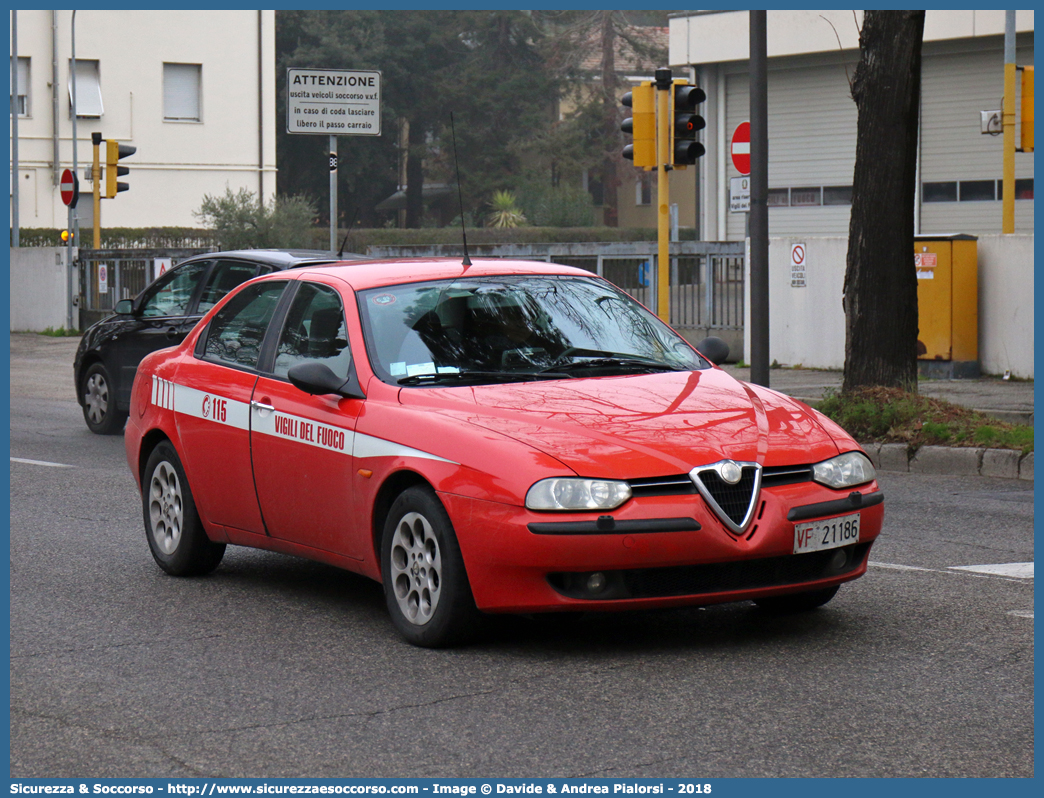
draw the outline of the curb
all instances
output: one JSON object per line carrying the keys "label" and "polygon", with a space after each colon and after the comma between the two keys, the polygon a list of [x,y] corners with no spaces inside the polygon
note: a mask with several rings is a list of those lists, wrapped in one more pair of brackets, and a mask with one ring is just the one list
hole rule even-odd
{"label": "curb", "polygon": [[911,473],[962,476],[980,476],[1028,481],[1034,481],[1034,452],[1023,455],[1018,450],[962,447],[923,446],[913,452],[907,444],[891,444],[869,443],[861,445],[877,470]]}

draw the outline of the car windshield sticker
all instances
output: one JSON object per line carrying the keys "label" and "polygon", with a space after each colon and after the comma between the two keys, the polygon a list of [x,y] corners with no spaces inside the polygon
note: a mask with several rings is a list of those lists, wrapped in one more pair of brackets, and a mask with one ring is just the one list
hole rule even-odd
{"label": "car windshield sticker", "polygon": [[191,388],[154,376],[152,387],[152,403],[156,406],[186,415],[262,434],[290,440],[336,452],[341,452],[361,458],[394,456],[415,457],[452,463],[453,461],[410,447],[350,430],[320,423],[314,420],[261,408],[252,412],[248,403]]}

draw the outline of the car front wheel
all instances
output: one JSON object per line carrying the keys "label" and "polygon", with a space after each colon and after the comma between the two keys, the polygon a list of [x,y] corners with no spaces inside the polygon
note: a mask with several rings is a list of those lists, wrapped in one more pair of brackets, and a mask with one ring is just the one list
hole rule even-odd
{"label": "car front wheel", "polygon": [[89,429],[96,434],[109,435],[119,434],[123,429],[128,414],[116,408],[114,385],[105,367],[100,363],[96,363],[89,367],[83,379],[81,389],[82,406],[84,419]]}
{"label": "car front wheel", "polygon": [[830,601],[839,590],[839,585],[834,587],[818,590],[779,596],[768,597],[755,600],[756,605],[766,611],[780,614],[795,613],[809,611],[819,607]]}
{"label": "car front wheel", "polygon": [[435,648],[461,644],[473,639],[481,630],[482,616],[475,606],[461,554],[449,517],[434,492],[425,487],[417,486],[405,490],[393,503],[385,527],[382,542],[382,577],[387,606],[396,628],[408,642],[418,646]]}
{"label": "car front wheel", "polygon": [[192,494],[180,460],[173,446],[167,441],[161,443],[153,450],[146,465],[142,488],[143,515],[149,547],[156,562],[167,573],[177,576],[192,576],[208,574],[218,566],[226,548],[225,544],[212,542],[207,536],[195,506]]}

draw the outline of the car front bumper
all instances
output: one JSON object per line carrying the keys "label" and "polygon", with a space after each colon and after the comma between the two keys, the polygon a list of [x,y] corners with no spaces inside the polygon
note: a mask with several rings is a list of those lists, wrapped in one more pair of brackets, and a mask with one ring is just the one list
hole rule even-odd
{"label": "car front bumper", "polygon": [[[858,578],[865,573],[871,545],[881,531],[884,509],[876,482],[851,490],[835,491],[810,482],[762,489],[754,519],[740,536],[729,532],[697,494],[635,498],[611,514],[554,514],[533,512],[520,507],[440,493],[457,533],[476,604],[488,612],[530,612],[583,610],[612,610],[722,603],[825,588]],[[853,513],[860,512],[859,539],[848,546],[794,555],[795,525],[813,519]]]}

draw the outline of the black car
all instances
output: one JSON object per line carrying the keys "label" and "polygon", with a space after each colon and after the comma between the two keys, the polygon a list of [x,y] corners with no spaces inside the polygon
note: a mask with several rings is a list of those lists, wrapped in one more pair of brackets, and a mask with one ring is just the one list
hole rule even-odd
{"label": "black car", "polygon": [[121,432],[127,417],[133,380],[138,364],[151,352],[180,343],[204,314],[232,289],[253,277],[289,268],[365,258],[359,255],[345,253],[339,257],[316,251],[246,250],[211,253],[190,257],[159,277],[134,298],[118,301],[114,315],[100,321],[85,331],[74,359],[74,376],[77,395],[88,429],[98,434],[117,434]]}

